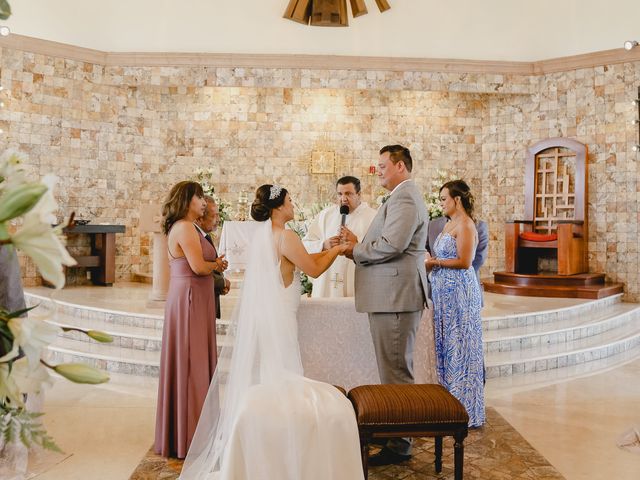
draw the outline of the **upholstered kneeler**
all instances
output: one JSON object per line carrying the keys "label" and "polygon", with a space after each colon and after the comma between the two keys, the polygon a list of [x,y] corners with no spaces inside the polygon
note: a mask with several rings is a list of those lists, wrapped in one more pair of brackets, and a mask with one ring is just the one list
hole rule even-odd
{"label": "upholstered kneeler", "polygon": [[455,480],[463,480],[463,442],[467,435],[469,417],[463,405],[442,386],[434,384],[393,384],[360,386],[353,389],[347,394],[355,409],[360,436],[364,476],[368,479],[368,467],[367,463],[370,443],[372,439],[379,438],[406,437],[435,437],[435,471],[440,474],[442,467],[442,436],[453,436],[455,441],[454,452]]}

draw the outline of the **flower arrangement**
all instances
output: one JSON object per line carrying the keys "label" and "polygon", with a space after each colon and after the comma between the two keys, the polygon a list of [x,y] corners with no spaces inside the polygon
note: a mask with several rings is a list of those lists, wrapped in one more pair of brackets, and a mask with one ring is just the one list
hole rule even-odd
{"label": "flower arrangement", "polygon": [[[47,449],[59,450],[52,438],[48,436],[40,420],[41,413],[27,411],[26,396],[40,393],[45,385],[50,385],[49,369],[73,382],[93,384],[106,382],[109,378],[105,372],[81,363],[50,364],[42,357],[46,348],[62,331],[77,330],[100,342],[109,342],[113,339],[105,333],[72,328],[63,329],[47,322],[45,318],[26,314],[36,307],[26,308],[11,312],[7,310],[5,305],[0,305],[0,459],[4,450],[19,441],[27,448],[37,445]],[[75,261],[66,250],[62,235],[64,225],[52,226],[56,221],[53,212],[58,208],[52,193],[57,178],[49,174],[41,181],[29,181],[17,155],[8,155],[0,158],[0,249],[9,249],[9,254],[15,256],[14,248],[22,251],[34,261],[43,277],[56,288],[62,288],[65,281],[63,265],[74,265]],[[15,223],[19,218],[23,221],[14,233],[8,223]]]}
{"label": "flower arrangement", "polygon": [[231,205],[223,200],[217,195],[215,193],[215,188],[213,184],[214,169],[210,168],[205,169],[201,168],[197,168],[194,172],[193,180],[201,184],[202,187],[205,194],[213,197],[219,209],[220,223],[221,228],[225,220],[230,220],[232,216],[231,209]]}
{"label": "flower arrangement", "polygon": [[441,206],[440,206],[439,191],[443,184],[447,182],[458,178],[454,173],[444,170],[437,170],[437,176],[431,183],[431,191],[424,195],[426,205],[430,220],[436,218],[443,216],[443,212]]}

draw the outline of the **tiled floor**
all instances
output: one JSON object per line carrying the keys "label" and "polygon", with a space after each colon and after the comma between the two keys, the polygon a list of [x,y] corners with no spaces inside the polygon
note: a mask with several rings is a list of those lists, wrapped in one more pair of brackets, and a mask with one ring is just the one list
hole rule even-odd
{"label": "tiled floor", "polygon": [[[540,387],[510,385],[496,379],[487,383],[487,404],[492,407],[568,480],[597,479],[635,480],[640,478],[640,456],[616,448],[615,442],[618,435],[632,424],[640,422],[640,359],[630,358],[628,364],[589,376],[567,379],[555,378],[553,372],[541,372]],[[146,454],[153,440],[157,380],[113,375],[110,383],[98,386],[73,385],[59,378],[47,393],[45,407],[45,424],[62,448],[72,455],[39,476],[38,480],[126,479]],[[149,310],[144,306],[149,286],[134,284],[119,284],[111,289],[66,289],[56,293],[58,300],[89,304],[99,308],[162,314],[157,310]],[[579,300],[509,297],[487,294],[484,317],[568,307],[583,302]],[[428,474],[416,476],[403,472],[394,477],[403,479],[432,478]],[[45,294],[53,292],[49,289],[37,289]],[[517,478],[496,474],[495,478]]]}
{"label": "tiled floor", "polygon": [[[464,443],[465,451],[464,478],[518,480],[544,479],[551,480],[562,480],[562,476],[513,429],[494,409],[490,408],[487,411],[487,422],[483,428],[471,431]],[[436,475],[434,464],[434,439],[417,439],[414,445],[412,460],[399,465],[369,468],[369,480],[416,479],[436,478],[443,480],[454,479],[453,458],[453,442],[451,438],[446,438],[443,443],[442,473]],[[173,480],[178,477],[182,461],[168,460],[149,452],[132,475],[131,480]]]}

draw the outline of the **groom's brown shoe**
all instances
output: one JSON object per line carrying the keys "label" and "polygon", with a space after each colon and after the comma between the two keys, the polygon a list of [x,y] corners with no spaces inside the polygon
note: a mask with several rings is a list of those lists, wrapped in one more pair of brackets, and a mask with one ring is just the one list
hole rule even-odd
{"label": "groom's brown shoe", "polygon": [[407,461],[411,459],[411,455],[400,454],[384,446],[379,452],[373,455],[368,458],[368,466],[374,467],[395,464],[401,463]]}

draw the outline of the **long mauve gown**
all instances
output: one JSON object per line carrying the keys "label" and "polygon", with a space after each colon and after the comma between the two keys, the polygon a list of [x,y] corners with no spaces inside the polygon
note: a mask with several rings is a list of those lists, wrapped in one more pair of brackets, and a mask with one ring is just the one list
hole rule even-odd
{"label": "long mauve gown", "polygon": [[[212,275],[196,275],[191,269],[185,257],[170,258],[170,283],[165,308],[156,417],[155,444],[155,452],[166,457],[184,458],[191,443],[217,362],[215,315],[214,280]],[[214,261],[217,255],[215,249],[199,232],[204,259],[208,261]]]}

